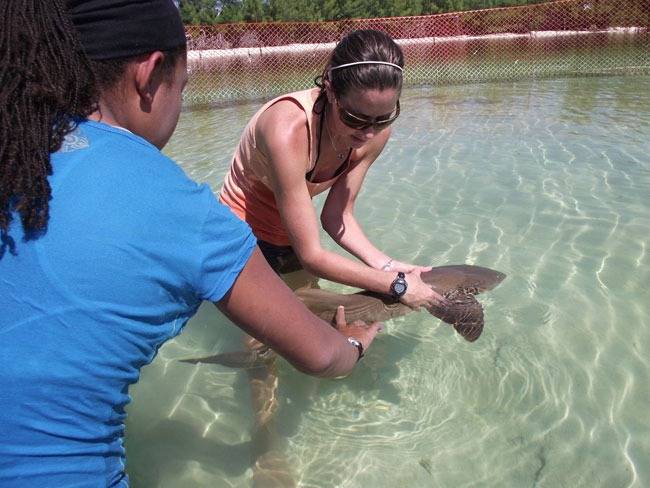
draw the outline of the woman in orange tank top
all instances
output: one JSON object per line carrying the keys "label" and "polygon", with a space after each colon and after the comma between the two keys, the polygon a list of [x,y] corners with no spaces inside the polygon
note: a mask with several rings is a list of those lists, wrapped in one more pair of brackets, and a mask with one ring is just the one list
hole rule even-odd
{"label": "woman in orange tank top", "polygon": [[[446,300],[421,280],[420,273],[431,269],[394,260],[373,245],[354,216],[354,204],[367,172],[388,141],[391,131],[390,125],[398,118],[404,59],[401,50],[389,36],[374,30],[354,31],[341,40],[333,51],[322,75],[316,79],[317,88],[281,96],[265,104],[247,125],[234,155],[232,164],[219,198],[251,226],[267,259],[277,272],[284,273],[302,268],[317,277],[360,288],[392,295],[415,309],[437,305]],[[321,244],[318,221],[312,201],[314,195],[329,190],[320,218],[324,230],[343,248],[359,260],[354,260],[324,249]]]}

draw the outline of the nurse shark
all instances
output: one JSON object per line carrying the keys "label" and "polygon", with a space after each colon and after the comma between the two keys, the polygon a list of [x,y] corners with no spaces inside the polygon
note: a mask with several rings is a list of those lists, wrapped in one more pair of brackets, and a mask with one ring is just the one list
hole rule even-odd
{"label": "nurse shark", "polygon": [[[484,326],[483,308],[474,296],[493,289],[506,278],[505,274],[488,268],[471,265],[448,265],[434,268],[430,271],[421,273],[421,277],[424,282],[447,299],[446,304],[427,309],[432,315],[449,324],[467,341],[474,342],[480,337]],[[337,306],[344,305],[346,322],[358,320],[368,323],[379,322],[409,313],[414,310],[390,295],[367,291],[348,294],[343,294],[315,288],[305,288],[294,291],[299,298],[315,315],[334,325]],[[273,354],[266,348],[256,351],[234,351],[200,358],[184,359],[179,361],[191,363],[210,363],[245,369],[258,368],[272,358]]]}

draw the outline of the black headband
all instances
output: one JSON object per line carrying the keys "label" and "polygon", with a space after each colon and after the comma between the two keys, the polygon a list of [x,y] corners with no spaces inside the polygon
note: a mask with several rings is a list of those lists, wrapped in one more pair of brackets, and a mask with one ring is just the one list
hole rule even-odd
{"label": "black headband", "polygon": [[88,57],[96,60],[128,57],[151,52],[169,50],[186,44],[185,30],[177,8],[171,0],[67,0],[67,6],[71,19],[77,30]]}

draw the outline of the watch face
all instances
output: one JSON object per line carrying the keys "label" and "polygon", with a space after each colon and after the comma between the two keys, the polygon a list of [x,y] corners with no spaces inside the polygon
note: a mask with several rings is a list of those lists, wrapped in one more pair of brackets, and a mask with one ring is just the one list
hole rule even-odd
{"label": "watch face", "polygon": [[395,293],[399,295],[403,293],[404,293],[406,288],[404,284],[397,282],[399,283],[395,283],[393,287]]}

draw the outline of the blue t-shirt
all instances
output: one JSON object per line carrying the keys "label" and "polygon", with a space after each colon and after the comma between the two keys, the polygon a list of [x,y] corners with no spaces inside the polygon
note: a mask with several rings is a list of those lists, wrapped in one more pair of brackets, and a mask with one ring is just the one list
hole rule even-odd
{"label": "blue t-shirt", "polygon": [[10,232],[0,243],[0,485],[4,487],[127,486],[123,443],[125,406],[129,401],[128,386],[138,381],[140,368],[151,361],[163,343],[178,334],[203,300],[219,301],[229,290],[254,249],[255,239],[249,227],[216,200],[209,187],[189,180],[180,167],[145,140],[127,131],[87,120],[68,136],[61,150],[52,156],[50,216],[47,231],[39,238],[24,240],[19,218],[15,217]]}

